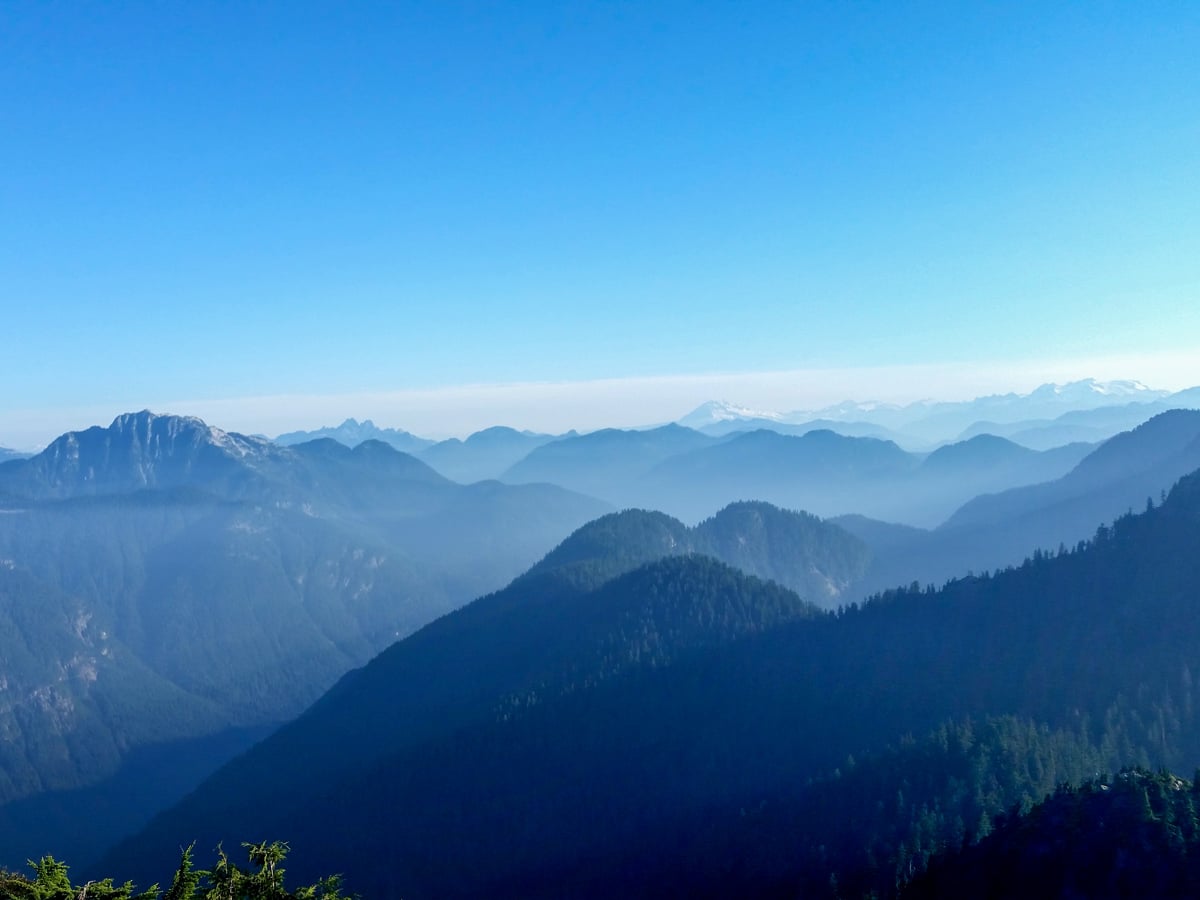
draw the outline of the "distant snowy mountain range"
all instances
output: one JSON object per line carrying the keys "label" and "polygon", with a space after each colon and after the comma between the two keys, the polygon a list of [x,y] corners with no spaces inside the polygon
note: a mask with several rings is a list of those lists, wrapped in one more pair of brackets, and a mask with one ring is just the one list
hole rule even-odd
{"label": "distant snowy mountain range", "polygon": [[[1169,408],[1200,408],[1200,387],[1174,393],[1150,388],[1138,381],[1086,379],[1065,384],[1044,384],[1027,394],[1010,393],[985,396],[966,401],[923,400],[904,405],[875,402],[847,401],[820,409],[785,412],[753,410],[725,401],[708,401],[680,419],[679,423],[713,435],[765,427],[793,433],[806,427],[824,427],[843,432],[887,437],[914,450],[984,433],[998,434],[1040,450],[1078,440],[1099,441]],[[1074,417],[1072,422],[1057,423],[1062,416]]]}

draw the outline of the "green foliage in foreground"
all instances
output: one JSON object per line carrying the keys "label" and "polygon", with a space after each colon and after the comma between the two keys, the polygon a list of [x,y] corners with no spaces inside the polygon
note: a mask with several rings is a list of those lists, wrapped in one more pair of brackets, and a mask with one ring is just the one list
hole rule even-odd
{"label": "green foliage in foreground", "polygon": [[[340,876],[330,876],[310,885],[290,890],[285,886],[282,864],[288,851],[288,844],[280,842],[245,844],[251,866],[244,869],[233,863],[221,848],[217,848],[217,859],[211,871],[194,868],[191,846],[183,850],[179,866],[162,900],[302,900],[349,900],[341,891]],[[35,873],[32,879],[18,873],[0,872],[0,900],[157,900],[161,891],[157,883],[139,894],[131,882],[116,884],[109,878],[79,886],[72,885],[66,864],[46,855],[40,861],[28,863]]]}

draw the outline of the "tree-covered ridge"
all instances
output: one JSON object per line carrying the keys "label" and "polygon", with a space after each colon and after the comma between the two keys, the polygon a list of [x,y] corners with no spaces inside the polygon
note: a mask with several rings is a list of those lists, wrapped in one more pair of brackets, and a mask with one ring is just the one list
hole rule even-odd
{"label": "tree-covered ridge", "polygon": [[997,817],[993,830],[977,844],[952,849],[932,859],[927,870],[917,876],[902,894],[904,899],[972,897],[996,900],[1035,897],[1085,897],[1094,900],[1132,900],[1136,898],[1193,898],[1200,895],[1200,780],[1187,781],[1169,773],[1133,768],[1076,785],[1062,784],[1040,804]]}
{"label": "tree-covered ridge", "polygon": [[310,885],[289,889],[285,883],[284,863],[289,849],[287,844],[280,842],[243,843],[251,866],[245,869],[232,861],[222,848],[218,846],[213,867],[208,870],[195,869],[193,857],[194,844],[184,849],[169,887],[164,894],[156,883],[140,893],[130,881],[117,884],[111,877],[89,881],[82,885],[72,884],[67,864],[48,856],[28,864],[33,870],[33,877],[0,870],[0,900],[140,900],[209,900],[349,900],[342,892],[340,876],[325,877]]}
{"label": "tree-covered ridge", "polygon": [[761,501],[734,502],[692,528],[663,513],[633,509],[603,516],[579,528],[528,572],[526,578],[556,571],[560,577],[593,587],[634,567],[665,557],[692,554],[707,555],[757,577],[778,582],[818,605],[830,607],[847,597],[866,572],[872,556],[864,543],[838,526],[801,511],[785,510]]}

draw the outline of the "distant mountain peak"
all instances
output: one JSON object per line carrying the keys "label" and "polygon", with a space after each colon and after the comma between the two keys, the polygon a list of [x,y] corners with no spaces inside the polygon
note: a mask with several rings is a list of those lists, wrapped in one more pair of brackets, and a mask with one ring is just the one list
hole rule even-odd
{"label": "distant mountain peak", "polygon": [[683,417],[677,420],[676,424],[695,429],[699,429],[722,422],[761,419],[781,421],[783,416],[776,412],[757,410],[722,400],[712,400],[702,404]]}
{"label": "distant mountain peak", "polygon": [[61,435],[37,455],[7,469],[6,481],[20,496],[63,497],[196,483],[206,477],[251,472],[276,449],[269,440],[223,431],[195,417],[141,411],[118,415],[108,427],[97,426]]}

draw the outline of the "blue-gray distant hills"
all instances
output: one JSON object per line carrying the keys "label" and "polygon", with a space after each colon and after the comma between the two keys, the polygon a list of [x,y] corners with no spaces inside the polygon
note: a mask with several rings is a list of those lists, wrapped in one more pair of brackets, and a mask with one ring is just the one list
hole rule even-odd
{"label": "blue-gray distant hills", "polygon": [[[286,445],[327,437],[352,448],[365,440],[378,440],[415,455],[444,476],[464,484],[484,480],[571,482],[582,490],[605,495],[616,502],[653,503],[655,498],[626,486],[616,490],[613,483],[644,475],[649,463],[705,446],[701,439],[679,437],[692,431],[713,439],[729,439],[760,430],[797,438],[825,430],[844,437],[876,439],[920,456],[946,446],[986,435],[1004,438],[1025,449],[1044,451],[1100,442],[1139,425],[1161,412],[1176,408],[1200,408],[1200,387],[1173,393],[1148,388],[1137,382],[1104,382],[1088,379],[1064,385],[1046,384],[1027,394],[995,395],[957,402],[916,402],[905,406],[848,402],[809,413],[770,413],[710,400],[671,425],[640,429],[604,429],[594,433],[550,435],[495,425],[467,436],[435,442],[400,429],[379,428],[372,422],[347,419],[339,426],[280,435],[275,442]],[[1028,480],[1005,483],[1004,476],[997,471],[964,489],[995,490]],[[946,514],[946,504],[967,499],[960,491],[949,500],[931,501],[928,505]],[[1049,458],[1038,464],[1028,457],[1039,479],[1054,468]],[[536,453],[541,446],[565,442],[563,447]],[[1079,449],[1062,449],[1058,459],[1067,459]],[[695,507],[699,514],[711,506],[707,499]],[[933,514],[922,513],[923,522]]]}
{"label": "blue-gray distant hills", "polygon": [[722,440],[674,424],[646,430],[606,429],[549,443],[533,451],[501,476],[508,484],[544,482],[570,486],[575,490],[608,499],[618,505],[637,505],[673,511],[639,490],[639,480],[655,466],[668,459],[693,450],[718,444]]}
{"label": "blue-gray distant hills", "polygon": [[[119,416],[111,425],[63,435],[34,457],[0,463],[0,627],[5,633],[0,712],[0,844],[17,853],[14,835],[32,836],[37,827],[65,838],[83,821],[28,802],[15,813],[14,800],[85,787],[117,773],[132,752],[184,740],[191,747],[231,728],[251,731],[287,719],[308,705],[342,675],[397,639],[518,574],[578,526],[612,508],[600,501],[550,485],[456,484],[414,457],[374,440],[351,449],[329,438],[288,447],[211,427],[199,419],[142,412]],[[122,807],[116,830],[164,800],[147,790]],[[138,774],[149,785],[174,770],[170,753],[140,764]],[[211,751],[228,754],[244,747],[233,741]]]}
{"label": "blue-gray distant hills", "polygon": [[1011,564],[1038,550],[1053,550],[1092,537],[1097,528],[1121,515],[1159,501],[1178,479],[1200,468],[1200,410],[1174,410],[1160,414],[1131,431],[1117,435],[1095,449],[1063,476],[1045,482],[979,496],[965,504],[936,529],[927,531],[868,521],[859,516],[840,517],[835,520],[864,539],[876,551],[869,585],[878,588],[911,580],[936,583],[965,571],[983,572]]}
{"label": "blue-gray distant hills", "polygon": [[[274,441],[279,445],[290,446],[318,439],[331,439],[351,449],[368,440],[380,441],[419,458],[445,477],[462,484],[467,484],[496,478],[535,449],[560,437],[501,426],[493,426],[474,433],[464,439],[453,438],[437,441],[419,437],[401,429],[379,428],[370,419],[360,423],[351,417],[338,426],[280,434]],[[574,437],[573,431],[561,437]]]}
{"label": "blue-gray distant hills", "polygon": [[1047,449],[1075,441],[1100,442],[1121,432],[1135,428],[1156,415],[1174,409],[1200,409],[1200,388],[1192,388],[1158,401],[1133,403],[1067,412],[1053,419],[1027,420],[1005,423],[983,421],[975,423],[960,435],[959,440],[985,433],[1007,437],[1015,442],[1034,449]]}
{"label": "blue-gray distant hills", "polygon": [[1066,473],[1093,448],[1080,444],[1038,453],[1000,438],[982,437],[927,454],[908,453],[890,441],[844,436],[824,429],[791,436],[768,429],[716,437],[676,425],[641,431],[607,430],[553,442],[535,450],[501,476],[506,483],[552,483],[598,497],[617,505],[660,509],[688,521],[696,521],[711,510],[742,499],[758,499],[824,516],[853,513],[921,525],[936,525],[966,501],[980,493],[1048,480]]}
{"label": "blue-gray distant hills", "polygon": [[[467,483],[499,478],[505,471],[535,450],[559,438],[555,436],[497,426],[473,433],[463,441],[454,438],[439,442],[419,452],[420,458],[443,475],[461,483]],[[573,432],[565,437],[574,437]]]}

